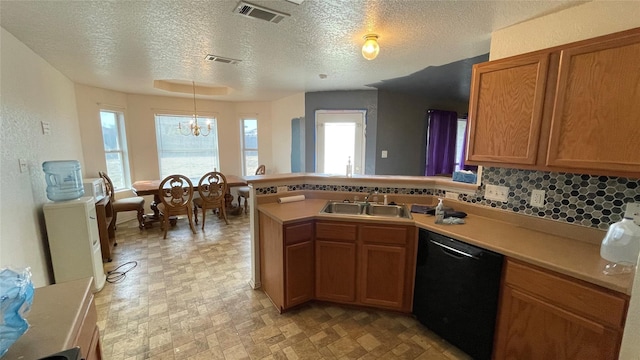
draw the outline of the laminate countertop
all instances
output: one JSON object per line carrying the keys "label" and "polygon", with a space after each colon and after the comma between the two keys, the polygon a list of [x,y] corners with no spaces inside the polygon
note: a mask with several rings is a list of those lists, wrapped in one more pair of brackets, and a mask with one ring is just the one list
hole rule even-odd
{"label": "laminate countertop", "polygon": [[[282,224],[293,223],[310,219],[340,221],[372,221],[388,223],[415,224],[416,227],[425,229],[500,253],[508,257],[532,264],[628,295],[631,294],[633,275],[629,274],[610,276],[604,275],[602,271],[607,262],[599,256],[600,245],[592,242],[578,240],[536,229],[500,219],[469,213],[465,219],[465,224],[458,225],[434,224],[434,216],[412,213],[413,220],[396,220],[392,219],[376,220],[355,216],[328,214],[319,214],[328,199],[307,199],[303,201],[288,203],[263,203],[258,206],[257,210]],[[572,226],[555,222],[550,227]],[[538,229],[545,229],[544,225]],[[571,227],[568,231],[575,230]]]}
{"label": "laminate countertop", "polygon": [[30,326],[28,330],[13,344],[1,360],[30,360],[42,358],[76,346],[77,337],[80,330],[93,297],[92,291],[93,279],[88,278],[42,287],[35,289],[33,302],[30,310],[25,317]]}

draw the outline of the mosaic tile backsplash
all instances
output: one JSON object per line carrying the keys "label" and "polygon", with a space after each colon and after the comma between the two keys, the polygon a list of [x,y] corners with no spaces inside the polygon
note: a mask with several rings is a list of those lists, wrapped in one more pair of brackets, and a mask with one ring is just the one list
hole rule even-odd
{"label": "mosaic tile backsplash", "polygon": [[[483,169],[482,180],[482,188],[474,195],[468,195],[462,196],[462,200],[469,202],[530,215],[603,229],[607,229],[609,225],[622,219],[626,202],[640,202],[640,179],[631,179],[619,177],[585,175],[566,173],[556,173],[528,170],[521,170],[491,167]],[[510,190],[508,202],[504,203],[483,199],[485,184],[508,186]],[[529,205],[531,191],[537,189],[545,190],[545,207],[533,207]]]}
{"label": "mosaic tile backsplash", "polygon": [[[640,179],[633,179],[618,177],[585,175],[566,173],[554,173],[537,171],[490,167],[485,167],[482,174],[482,187],[474,194],[462,194],[459,200],[476,204],[538,217],[603,229],[607,229],[609,225],[622,219],[626,202],[640,202]],[[380,194],[403,194],[444,196],[444,190],[429,188],[408,188],[326,185],[301,184],[288,186],[288,191],[301,190],[334,191],[361,193],[361,192],[376,191]],[[510,190],[507,203],[483,199],[486,184],[508,186]],[[529,203],[531,191],[538,189],[546,190],[544,207],[532,207]],[[255,189],[258,194],[272,194],[277,192],[276,186]]]}

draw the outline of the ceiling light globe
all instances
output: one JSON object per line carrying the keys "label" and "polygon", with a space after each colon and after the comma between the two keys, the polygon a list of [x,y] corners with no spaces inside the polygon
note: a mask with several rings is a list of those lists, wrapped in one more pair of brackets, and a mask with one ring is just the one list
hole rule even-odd
{"label": "ceiling light globe", "polygon": [[379,53],[380,49],[378,42],[377,43],[378,36],[374,34],[369,34],[364,36],[365,41],[362,47],[362,54],[364,58],[368,60],[372,60],[376,58]]}

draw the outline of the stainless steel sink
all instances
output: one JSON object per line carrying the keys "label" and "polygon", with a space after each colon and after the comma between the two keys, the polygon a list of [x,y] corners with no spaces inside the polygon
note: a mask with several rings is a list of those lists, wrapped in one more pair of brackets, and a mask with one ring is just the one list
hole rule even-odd
{"label": "stainless steel sink", "polygon": [[391,217],[409,219],[413,219],[406,205],[385,205],[374,203],[351,203],[335,201],[328,201],[326,205],[322,209],[319,213],[326,214],[349,215],[355,215],[359,217],[382,217],[387,218]]}
{"label": "stainless steel sink", "polygon": [[344,214],[357,215],[361,214],[365,204],[359,203],[347,203],[341,202],[329,201],[321,211],[323,213],[340,214]]}
{"label": "stainless steel sink", "polygon": [[405,218],[410,218],[410,216],[407,216],[408,212],[405,205],[388,205],[370,204],[365,208],[365,212],[367,215],[378,216],[392,217]]}

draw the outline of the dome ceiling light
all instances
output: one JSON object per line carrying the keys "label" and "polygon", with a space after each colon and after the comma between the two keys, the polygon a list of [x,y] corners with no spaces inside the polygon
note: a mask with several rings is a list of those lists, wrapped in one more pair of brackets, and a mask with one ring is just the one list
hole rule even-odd
{"label": "dome ceiling light", "polygon": [[379,53],[380,49],[377,39],[378,39],[378,35],[374,34],[368,34],[363,37],[365,41],[362,47],[362,54],[364,58],[368,60],[372,60],[376,58]]}

